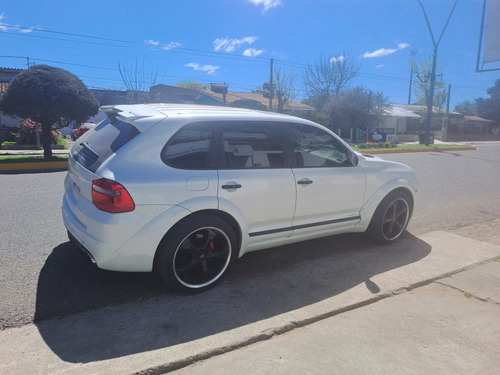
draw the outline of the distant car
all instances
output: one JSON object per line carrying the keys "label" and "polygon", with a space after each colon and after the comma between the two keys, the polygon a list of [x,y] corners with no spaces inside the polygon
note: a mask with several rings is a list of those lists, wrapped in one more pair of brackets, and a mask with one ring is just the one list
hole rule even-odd
{"label": "distant car", "polygon": [[331,131],[311,121],[279,114],[234,108],[159,104],[102,107],[108,116],[93,132],[76,141],[71,149],[63,203],[63,219],[72,243],[85,252],[99,268],[117,271],[144,272],[155,270],[169,286],[180,291],[191,293],[206,290],[220,281],[233,261],[248,252],[346,232],[366,232],[378,242],[389,243],[399,238],[405,230],[412,215],[417,184],[414,172],[409,166],[357,153]]}
{"label": "distant car", "polygon": [[92,123],[82,123],[78,128],[74,129],[72,133],[72,138],[74,142],[77,139],[87,131],[96,127],[96,124]]}

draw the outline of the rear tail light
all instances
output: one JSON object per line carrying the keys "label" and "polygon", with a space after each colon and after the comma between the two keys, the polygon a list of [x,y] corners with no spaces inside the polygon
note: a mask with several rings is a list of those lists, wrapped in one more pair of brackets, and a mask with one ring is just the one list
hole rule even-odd
{"label": "rear tail light", "polygon": [[102,179],[94,180],[92,186],[92,201],[97,208],[104,211],[112,213],[117,213],[133,211],[135,208],[135,204],[132,198],[126,189],[120,184],[114,181],[102,178]]}

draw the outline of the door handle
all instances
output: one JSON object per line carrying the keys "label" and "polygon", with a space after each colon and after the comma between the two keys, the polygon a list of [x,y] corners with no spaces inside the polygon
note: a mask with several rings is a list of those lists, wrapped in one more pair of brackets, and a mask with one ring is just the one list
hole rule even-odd
{"label": "door handle", "polygon": [[308,185],[313,183],[313,181],[307,178],[306,178],[299,180],[297,183],[300,185]]}
{"label": "door handle", "polygon": [[222,185],[222,189],[230,190],[233,189],[238,189],[242,187],[242,185],[240,184],[228,184],[226,185]]}

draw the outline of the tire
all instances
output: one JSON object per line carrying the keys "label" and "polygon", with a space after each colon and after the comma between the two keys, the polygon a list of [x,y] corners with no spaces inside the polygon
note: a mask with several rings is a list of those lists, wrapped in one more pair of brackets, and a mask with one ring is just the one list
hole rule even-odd
{"label": "tire", "polygon": [[401,191],[393,191],[384,198],[376,209],[366,233],[374,240],[379,243],[384,244],[390,243],[398,239],[406,229],[412,214],[412,208],[410,196],[406,193]]}
{"label": "tire", "polygon": [[155,269],[170,288],[180,292],[192,294],[202,292],[211,288],[223,279],[237,252],[236,245],[236,237],[231,227],[223,220],[216,216],[210,215],[197,215],[182,221],[167,234],[160,244],[155,262]]}

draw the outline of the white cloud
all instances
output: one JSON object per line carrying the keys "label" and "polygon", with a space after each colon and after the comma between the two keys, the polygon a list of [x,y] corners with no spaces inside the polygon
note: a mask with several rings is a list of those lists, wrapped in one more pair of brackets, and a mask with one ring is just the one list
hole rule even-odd
{"label": "white cloud", "polygon": [[390,49],[382,48],[372,52],[366,52],[363,54],[363,58],[374,58],[383,57],[404,49],[409,47],[411,45],[407,43],[399,43],[397,47],[397,48]]}
{"label": "white cloud", "polygon": [[246,49],[243,53],[244,56],[251,57],[255,57],[260,55],[265,51],[263,50],[259,50],[252,48],[248,48],[250,49]]}
{"label": "white cloud", "polygon": [[198,63],[189,63],[184,66],[189,67],[195,69],[193,70],[205,72],[210,75],[215,75],[216,71],[216,70],[220,68],[219,66],[207,65],[201,65]]}
{"label": "white cloud", "polygon": [[248,44],[252,44],[259,39],[255,36],[248,36],[250,37],[245,37],[241,39],[218,38],[213,42],[215,51],[221,51],[228,53],[235,51],[237,47],[241,45]]}
{"label": "white cloud", "polygon": [[35,28],[30,28],[22,27],[18,25],[11,25],[3,23],[2,22],[5,17],[5,13],[0,13],[0,31],[6,31],[10,28],[11,30],[15,30],[21,33],[29,33],[33,31],[34,29]]}
{"label": "white cloud", "polygon": [[169,43],[165,45],[161,45],[161,48],[164,50],[168,50],[180,47],[181,45],[181,43],[175,42],[169,42]]}
{"label": "white cloud", "polygon": [[35,29],[33,28],[22,28],[24,29],[20,29],[19,32],[24,33],[30,33]]}
{"label": "white cloud", "polygon": [[330,59],[330,62],[333,63],[345,61],[347,58],[346,56],[342,55],[338,56],[335,56]]}
{"label": "white cloud", "polygon": [[385,67],[385,65],[383,64],[379,64],[381,65],[377,65],[376,68],[376,69],[380,69]]}
{"label": "white cloud", "polygon": [[156,41],[151,39],[149,40],[144,41],[144,44],[154,46],[159,47],[164,50],[169,50],[175,48],[177,48],[181,46],[181,44],[177,42],[170,42],[167,44],[163,44],[158,41]]}
{"label": "white cloud", "polygon": [[[0,31],[7,31],[7,29],[8,25],[4,24],[0,24]],[[5,14],[4,13],[0,13],[0,23],[2,22],[5,17]]]}
{"label": "white cloud", "polygon": [[262,6],[263,8],[263,13],[267,12],[270,9],[278,6],[283,4],[281,0],[247,0],[249,1],[255,5],[258,6]]}

